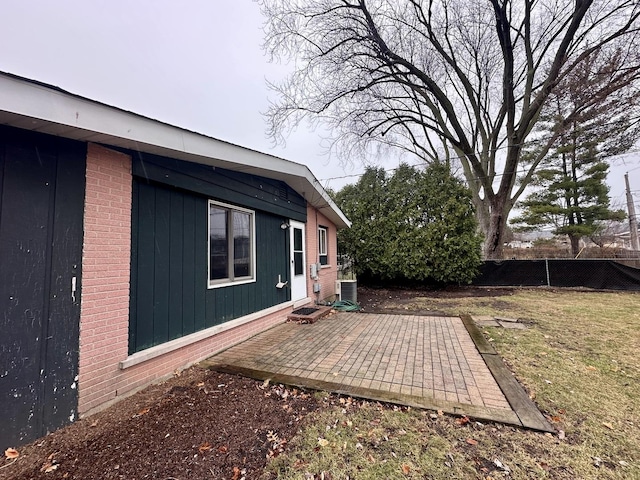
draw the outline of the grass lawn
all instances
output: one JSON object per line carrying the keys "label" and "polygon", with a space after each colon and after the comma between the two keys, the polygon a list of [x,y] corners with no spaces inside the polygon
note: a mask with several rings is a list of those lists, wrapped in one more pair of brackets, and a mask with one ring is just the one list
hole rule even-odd
{"label": "grass lawn", "polygon": [[403,309],[435,310],[453,314],[489,315],[518,318],[527,323],[527,330],[483,329],[496,349],[558,431],[558,435],[542,434],[501,425],[473,422],[426,411],[387,406],[345,398],[334,400],[332,407],[313,415],[307,425],[290,443],[286,453],[274,459],[267,469],[282,479],[317,478],[333,479],[434,478],[528,479],[535,478],[574,479],[640,479],[640,295],[631,293],[613,293],[541,290],[513,290],[512,294],[493,297],[436,298],[418,297],[401,305]]}

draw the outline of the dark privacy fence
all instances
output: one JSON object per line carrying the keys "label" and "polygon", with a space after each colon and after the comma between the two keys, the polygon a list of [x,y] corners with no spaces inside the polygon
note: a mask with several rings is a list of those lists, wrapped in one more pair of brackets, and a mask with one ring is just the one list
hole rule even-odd
{"label": "dark privacy fence", "polygon": [[540,260],[519,260],[487,261],[480,267],[480,275],[473,281],[473,285],[480,286],[540,286],[563,287],[584,287],[596,289],[602,289],[640,291],[640,269],[628,266],[609,260],[597,260],[585,259],[581,260],[544,259]]}

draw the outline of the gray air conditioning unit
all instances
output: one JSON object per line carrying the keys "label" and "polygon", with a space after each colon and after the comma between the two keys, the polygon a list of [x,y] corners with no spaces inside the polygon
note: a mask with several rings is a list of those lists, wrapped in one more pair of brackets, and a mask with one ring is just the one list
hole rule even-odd
{"label": "gray air conditioning unit", "polygon": [[348,300],[357,303],[357,280],[340,280],[336,282],[336,293],[342,301]]}

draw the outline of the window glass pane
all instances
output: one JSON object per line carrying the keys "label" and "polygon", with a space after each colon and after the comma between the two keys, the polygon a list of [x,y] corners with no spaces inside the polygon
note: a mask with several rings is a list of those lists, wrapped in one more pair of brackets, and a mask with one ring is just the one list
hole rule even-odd
{"label": "window glass pane", "polygon": [[302,241],[302,229],[296,228],[294,228],[293,233],[294,247],[294,251],[301,251],[303,250]]}
{"label": "window glass pane", "polygon": [[319,228],[319,254],[322,255],[326,255],[327,253],[327,229],[323,227]]}
{"label": "window glass pane", "polygon": [[228,223],[228,211],[214,206],[210,206],[210,221],[209,225],[210,247],[210,280],[229,278],[228,266],[229,261],[229,247],[227,227]]}
{"label": "window glass pane", "polygon": [[294,275],[301,275],[304,273],[303,266],[303,253],[301,252],[294,252]]}
{"label": "window glass pane", "polygon": [[234,277],[246,277],[251,275],[250,267],[251,263],[251,215],[243,212],[233,211],[233,231],[234,253]]}

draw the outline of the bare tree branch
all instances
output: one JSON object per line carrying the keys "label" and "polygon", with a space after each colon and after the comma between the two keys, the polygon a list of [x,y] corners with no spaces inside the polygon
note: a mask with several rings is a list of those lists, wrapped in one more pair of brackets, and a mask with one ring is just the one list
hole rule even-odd
{"label": "bare tree branch", "polygon": [[[618,52],[623,61],[618,71],[609,73],[612,89],[593,89],[591,101],[585,101],[582,108],[592,108],[624,88],[638,89],[640,81],[633,73],[640,65],[640,1],[631,0],[492,0],[482,3],[460,0],[259,0],[266,18],[265,49],[272,59],[295,59],[295,70],[284,82],[270,85],[279,97],[266,114],[271,138],[279,142],[303,120],[327,126],[334,134],[332,146],[343,158],[358,153],[365,156],[377,145],[413,154],[425,161],[441,160],[442,156],[459,161],[472,193],[481,229],[485,234],[485,256],[500,257],[507,217],[544,156],[533,158],[522,153],[531,142],[541,145],[535,129],[557,85],[583,65],[593,54]],[[558,139],[550,134],[545,139],[549,150]]]}

